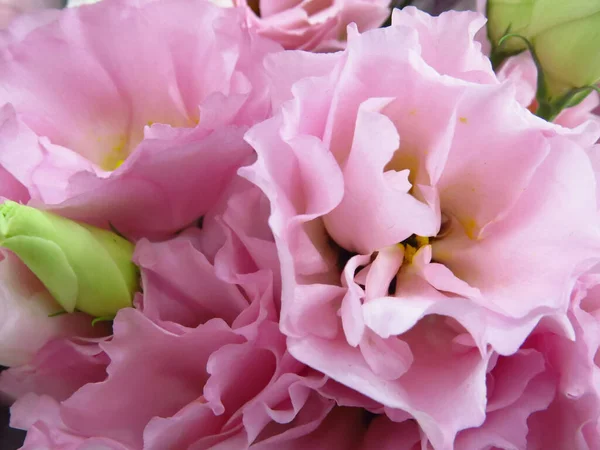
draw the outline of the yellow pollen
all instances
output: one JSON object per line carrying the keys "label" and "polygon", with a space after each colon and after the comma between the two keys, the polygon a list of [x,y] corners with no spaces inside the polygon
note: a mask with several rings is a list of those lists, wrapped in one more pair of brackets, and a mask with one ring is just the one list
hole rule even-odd
{"label": "yellow pollen", "polygon": [[468,123],[468,119],[465,117],[461,117],[460,116],[459,121],[464,124]]}
{"label": "yellow pollen", "polygon": [[405,245],[404,246],[404,262],[410,264],[411,264],[415,254],[416,254],[417,250],[416,248],[411,245],[407,244]]}
{"label": "yellow pollen", "polygon": [[419,248],[426,245],[429,245],[429,237],[418,236],[418,235],[415,237],[418,244]]}
{"label": "yellow pollen", "polygon": [[475,219],[471,218],[466,218],[460,221],[462,225],[466,235],[472,240],[479,240],[479,226]]}

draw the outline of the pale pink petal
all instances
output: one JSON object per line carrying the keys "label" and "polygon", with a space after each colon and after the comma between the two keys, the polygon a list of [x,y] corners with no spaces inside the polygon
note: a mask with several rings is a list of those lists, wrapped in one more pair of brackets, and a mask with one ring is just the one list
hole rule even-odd
{"label": "pale pink petal", "polygon": [[[465,93],[457,109],[456,126],[452,144],[443,173],[439,181],[438,186],[443,211],[459,220],[467,235],[475,239],[481,237],[484,227],[505,217],[528,185],[549,151],[549,145],[546,141],[542,132],[528,125],[527,115],[514,113],[519,106],[510,101],[511,89],[483,86],[478,89],[474,88]],[[507,184],[504,178],[507,173],[511,173],[511,183]],[[489,135],[502,136],[490,142]],[[509,130],[505,130],[507,123],[511,123]],[[523,152],[522,148],[527,148],[528,152]]]}
{"label": "pale pink petal", "polygon": [[[419,41],[421,48],[421,53],[426,62],[436,69],[439,73],[479,83],[497,83],[497,81],[488,58],[482,53],[480,44],[474,40],[476,33],[485,26],[485,16],[476,13],[466,12],[448,11],[435,18],[413,7],[409,7],[401,9],[395,9],[392,16],[392,26],[408,26],[417,30],[419,34]],[[452,35],[452,39],[447,38]]]}
{"label": "pale pink petal", "polygon": [[[433,256],[435,260],[446,265],[457,276],[481,291],[486,307],[510,317],[521,318],[537,310],[553,308],[564,311],[568,304],[571,287],[577,275],[578,264],[582,264],[597,251],[600,236],[594,224],[596,214],[595,181],[588,157],[583,150],[560,137],[553,145],[557,148],[546,159],[512,211],[510,217],[489,227],[481,239],[470,239],[459,225],[446,237],[433,244]],[[565,254],[559,251],[566,245],[571,250]],[[560,242],[560,248],[553,245]]]}
{"label": "pale pink petal", "polygon": [[303,365],[285,353],[285,342],[275,323],[265,323],[259,331],[257,341],[225,345],[212,354],[207,364],[210,377],[204,387],[204,396],[184,407],[172,417],[154,417],[144,431],[145,448],[160,449],[169,446],[196,448],[247,448],[251,446],[270,448],[266,443],[277,443],[283,445],[314,430],[328,413],[333,405],[331,401],[319,396],[314,389],[323,385],[325,378],[320,374],[309,372],[301,376],[294,373],[303,369]]}
{"label": "pale pink petal", "polygon": [[[251,150],[242,140],[243,129],[231,127],[211,133],[201,129],[181,133],[178,139],[153,139],[143,141],[127,161],[107,178],[97,176],[89,172],[80,172],[69,180],[69,197],[59,204],[50,206],[51,210],[71,218],[106,227],[110,224],[126,237],[168,235],[190,225],[204,214],[217,202],[222,191],[235,175],[237,169],[251,158]],[[203,195],[190,195],[191,192],[203,192]],[[172,173],[177,173],[177,183],[173,179]],[[218,153],[213,151],[216,145],[219,149]]]}
{"label": "pale pink petal", "polygon": [[[388,288],[393,279],[397,274],[403,261],[404,254],[402,250],[399,246],[392,246],[379,250],[374,260],[370,266],[365,281],[365,292],[367,301],[376,298],[388,295]],[[357,277],[354,281],[358,282]]]}
{"label": "pale pink petal", "polygon": [[357,23],[361,30],[376,28],[381,25],[389,14],[389,0],[314,0],[306,2],[295,0],[261,0],[257,2],[251,2],[247,0],[234,0],[234,4],[241,6],[246,9],[248,25],[262,35],[280,43],[287,49],[296,49],[324,51],[337,49],[344,46],[344,33],[347,25],[353,22]]}
{"label": "pale pink petal", "polygon": [[407,343],[396,337],[392,337],[384,339],[372,332],[368,331],[360,342],[360,350],[367,363],[375,374],[386,380],[394,380],[399,378],[409,369],[413,362],[413,357],[410,348]]}
{"label": "pale pink petal", "polygon": [[[414,357],[413,363],[408,371],[397,380],[387,381],[374,374],[359,352],[340,341],[326,341],[313,338],[289,340],[290,352],[298,359],[320,369],[328,375],[387,406],[406,410],[415,417],[434,445],[445,446],[450,444],[459,430],[481,424],[484,418],[485,400],[485,372],[488,357],[482,358],[478,351],[453,348],[448,336],[453,331],[437,324],[444,319],[433,316],[430,322],[422,324],[404,336],[403,340],[409,344]],[[457,407],[461,409],[461,415],[457,416],[454,411]],[[346,367],[352,367],[352,372],[347,371]]]}
{"label": "pale pink petal", "polygon": [[537,70],[534,62],[531,56],[528,52],[524,52],[509,59],[503,63],[498,73],[499,80],[504,81],[506,80],[514,85],[516,89],[516,99],[523,107],[529,107],[535,99],[537,80]]}
{"label": "pale pink petal", "polygon": [[355,347],[360,343],[363,338],[365,327],[361,311],[361,306],[365,294],[363,289],[354,282],[353,277],[358,266],[364,266],[370,262],[370,256],[358,255],[350,259],[348,263],[344,269],[342,281],[343,286],[347,288],[346,293],[343,298],[340,310],[341,319],[344,332],[349,345]]}
{"label": "pale pink petal", "polygon": [[[18,399],[30,393],[50,396],[59,401],[69,398],[73,393],[86,384],[100,382],[106,378],[106,366],[108,362],[108,358],[99,346],[99,340],[74,339],[70,340],[64,339],[53,340],[43,347],[28,364],[6,370],[0,374],[0,391],[12,399]],[[108,331],[98,325],[104,332]]]}
{"label": "pale pink petal", "polygon": [[296,298],[293,307],[293,313],[288,316],[289,328],[296,330],[302,330],[304,335],[309,334],[326,338],[335,338],[341,330],[338,313],[342,303],[342,299],[347,291],[344,288],[336,286],[320,284],[299,286],[294,290]]}
{"label": "pale pink petal", "polygon": [[420,276],[432,286],[439,291],[456,294],[467,298],[474,297],[478,297],[481,295],[479,290],[470,286],[465,282],[457,277],[445,266],[441,264],[431,262],[432,256],[432,249],[431,245],[426,245],[418,250],[413,259],[413,263]]}
{"label": "pale pink petal", "polygon": [[187,233],[175,239],[156,244],[145,240],[140,241],[136,247],[134,259],[141,269],[144,291],[143,314],[155,321],[171,321],[187,326],[195,326],[217,316],[230,323],[248,306],[248,302],[236,286],[218,278],[214,267],[196,247],[199,238],[192,233]]}
{"label": "pale pink petal", "polygon": [[56,400],[46,396],[27,395],[11,408],[11,427],[29,429],[22,450],[37,450],[41,448],[48,448],[66,450],[131,450],[133,449],[110,439],[100,438],[87,438],[70,433],[60,418],[60,407]]}
{"label": "pale pink petal", "polygon": [[[312,115],[306,117],[306,123],[313,126],[322,124],[328,109],[331,92],[326,91],[329,76],[339,61],[339,54],[328,54],[304,52],[279,52],[268,55],[265,59],[264,67],[271,79],[271,100],[274,109],[278,108],[286,101],[291,99],[295,93],[317,88],[324,86],[320,96],[301,96],[302,100],[311,106]],[[314,120],[317,113],[322,120]],[[318,78],[325,77],[324,82]]]}
{"label": "pale pink petal", "polygon": [[10,253],[5,253],[0,261],[0,315],[2,319],[0,323],[0,365],[7,366],[17,366],[31,362],[35,355],[45,344],[54,339],[64,337],[80,337],[100,335],[103,330],[99,328],[94,329],[91,324],[92,318],[84,314],[63,314],[54,317],[50,315],[63,311],[60,306],[41,283],[21,261],[14,255]]}
{"label": "pale pink petal", "polygon": [[459,450],[466,450],[491,448],[495,447],[509,449],[528,449],[530,424],[528,420],[536,411],[544,410],[550,403],[554,395],[554,380],[550,377],[542,375],[532,379],[524,392],[515,403],[501,410],[490,412],[486,415],[486,421],[481,427],[467,430],[459,434],[455,443],[455,448]]}
{"label": "pale pink petal", "polygon": [[[324,218],[328,232],[337,243],[348,250],[363,254],[368,254],[380,248],[396,244],[414,234],[425,236],[434,235],[439,227],[436,215],[426,204],[420,202],[409,193],[410,185],[405,182],[399,183],[395,180],[384,176],[384,169],[399,145],[397,130],[387,117],[369,110],[386,105],[381,101],[379,106],[375,101],[363,104],[358,114],[353,145],[347,160],[342,165],[344,180],[344,197],[340,205]],[[373,152],[372,148],[377,148],[378,152]]]}

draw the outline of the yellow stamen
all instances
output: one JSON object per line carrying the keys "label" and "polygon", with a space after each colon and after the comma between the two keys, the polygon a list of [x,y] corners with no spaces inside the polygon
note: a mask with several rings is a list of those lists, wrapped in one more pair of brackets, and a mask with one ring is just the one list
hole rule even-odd
{"label": "yellow stamen", "polygon": [[404,262],[410,264],[411,264],[415,254],[416,254],[417,250],[418,249],[409,244],[405,244],[407,245],[404,245]]}
{"label": "yellow stamen", "polygon": [[429,245],[429,237],[418,236],[418,234],[415,238],[419,248],[426,245]]}
{"label": "yellow stamen", "polygon": [[424,246],[429,245],[430,241],[429,237],[420,236],[416,235],[413,235],[398,245],[404,250],[404,264],[412,264],[413,258],[420,248]]}

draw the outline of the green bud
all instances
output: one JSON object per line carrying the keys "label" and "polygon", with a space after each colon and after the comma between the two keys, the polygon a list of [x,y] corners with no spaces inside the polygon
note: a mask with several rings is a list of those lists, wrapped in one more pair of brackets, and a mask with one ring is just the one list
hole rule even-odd
{"label": "green bud", "polygon": [[[487,0],[488,34],[493,47],[492,56],[496,58],[517,53],[527,48],[527,40],[536,55],[544,76],[547,99],[556,99],[574,89],[597,84],[600,80],[600,0]],[[506,34],[517,35],[525,39],[512,38],[501,40]]]}
{"label": "green bud", "polygon": [[97,317],[114,316],[119,309],[131,306],[134,293],[138,290],[139,277],[137,268],[131,261],[134,248],[133,244],[112,232],[76,222],[50,213],[7,200],[0,208],[0,245],[14,252],[42,282],[60,305],[68,312],[78,310]]}

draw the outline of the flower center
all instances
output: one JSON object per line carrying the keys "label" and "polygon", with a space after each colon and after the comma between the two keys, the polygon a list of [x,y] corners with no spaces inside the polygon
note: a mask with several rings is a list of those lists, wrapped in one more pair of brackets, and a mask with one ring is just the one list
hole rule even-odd
{"label": "flower center", "polygon": [[[108,143],[109,150],[105,154],[101,162],[100,166],[103,170],[110,171],[117,169],[124,161],[127,157],[129,152],[128,139],[125,135],[114,137],[112,142]],[[98,141],[104,143],[101,139]]]}
{"label": "flower center", "polygon": [[414,256],[421,247],[428,245],[430,241],[429,237],[418,236],[413,234],[413,235],[401,242],[399,246],[404,249],[404,263],[411,264]]}

